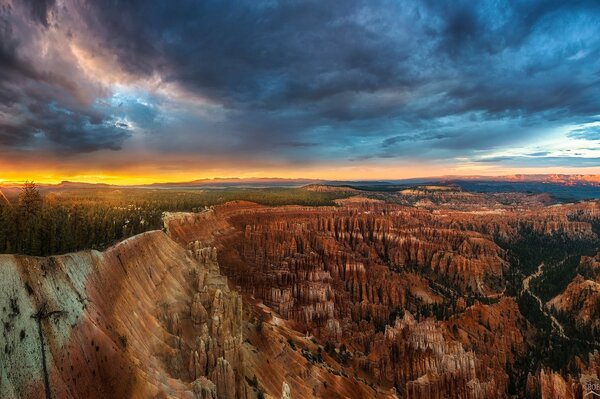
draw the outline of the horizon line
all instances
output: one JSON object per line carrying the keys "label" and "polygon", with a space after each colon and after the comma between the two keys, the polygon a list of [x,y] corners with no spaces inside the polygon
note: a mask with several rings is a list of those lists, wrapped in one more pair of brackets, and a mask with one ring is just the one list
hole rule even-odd
{"label": "horizon line", "polygon": [[0,178],[0,187],[14,185],[22,185],[29,181],[44,186],[59,186],[63,184],[77,184],[95,186],[132,187],[145,187],[165,185],[206,184],[213,182],[242,181],[242,182],[261,181],[304,182],[309,185],[312,182],[317,183],[321,182],[325,184],[330,183],[382,182],[408,182],[412,180],[418,180],[424,182],[431,181],[454,180],[463,179],[468,180],[483,179],[487,178],[496,180],[498,179],[513,180],[521,178],[541,178],[553,176],[558,177],[576,177],[583,178],[584,181],[592,181],[600,183],[600,174],[588,173],[590,174],[578,173],[518,173],[514,174],[461,174],[443,175],[420,177],[414,177],[358,179],[324,179],[305,177],[290,177],[268,176],[263,177],[259,176],[245,177],[222,177],[218,176],[188,180],[161,180],[143,183],[110,183],[111,179],[90,180],[82,179],[72,179],[66,178],[60,179],[41,179],[7,180]]}

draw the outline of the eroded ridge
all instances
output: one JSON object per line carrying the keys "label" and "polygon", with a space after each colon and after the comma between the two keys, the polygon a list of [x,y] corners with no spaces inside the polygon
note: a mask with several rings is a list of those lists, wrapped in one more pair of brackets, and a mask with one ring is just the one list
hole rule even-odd
{"label": "eroded ridge", "polygon": [[208,248],[201,251],[205,256],[194,257],[162,232],[154,231],[131,238],[102,253],[91,251],[48,258],[37,258],[4,255],[0,257],[1,297],[3,306],[10,304],[10,308],[3,308],[3,350],[0,356],[1,369],[0,398],[36,398],[45,396],[41,343],[37,332],[36,319],[31,317],[42,308],[59,313],[41,320],[50,396],[54,398],[111,397],[246,398],[241,348],[242,308],[240,296],[228,288],[225,280],[218,273],[214,249]]}

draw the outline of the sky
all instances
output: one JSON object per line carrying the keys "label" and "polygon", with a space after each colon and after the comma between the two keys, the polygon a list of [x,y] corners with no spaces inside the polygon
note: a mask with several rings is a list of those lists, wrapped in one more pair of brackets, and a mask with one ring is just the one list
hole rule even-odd
{"label": "sky", "polygon": [[44,182],[65,180],[141,183],[220,177],[298,177],[332,179],[371,179],[458,175],[498,175],[516,173],[600,173],[600,1],[403,1],[355,0],[326,1],[0,0],[0,181],[34,180]]}

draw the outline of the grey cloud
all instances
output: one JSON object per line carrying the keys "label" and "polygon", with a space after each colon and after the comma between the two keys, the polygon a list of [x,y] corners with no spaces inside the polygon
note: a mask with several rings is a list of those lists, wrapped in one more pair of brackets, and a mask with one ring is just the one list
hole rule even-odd
{"label": "grey cloud", "polygon": [[49,26],[48,18],[48,14],[52,11],[56,4],[56,0],[21,0],[23,5],[27,7],[31,16],[33,20],[38,22],[47,27]]}
{"label": "grey cloud", "polygon": [[486,163],[497,163],[513,167],[595,167],[600,166],[600,157],[584,157],[579,154],[575,154],[572,156],[554,156],[538,157],[516,156],[504,156],[483,158],[478,160],[474,160],[475,162]]}
{"label": "grey cloud", "polygon": [[[476,154],[541,136],[545,128],[586,121],[600,110],[600,25],[600,5],[594,1],[559,2],[538,0],[515,2],[344,0],[340,2],[202,1],[119,1],[65,0],[59,8],[51,0],[23,2],[22,14],[5,17],[7,29],[0,42],[0,111],[11,117],[0,134],[1,145],[31,144],[41,130],[52,143],[74,151],[120,148],[130,135],[129,126],[120,120],[127,119],[148,134],[148,144],[169,152],[201,151],[205,154],[234,154],[245,157],[274,157],[293,161],[326,159],[340,160],[386,158],[410,155],[431,159],[445,159]],[[129,101],[119,106],[98,107],[94,101],[80,101],[90,90],[85,76],[40,70],[37,58],[25,61],[20,51],[27,43],[9,31],[26,14],[34,32],[53,28],[51,21],[59,21],[57,29],[71,30],[77,41],[117,64],[124,71],[140,79],[158,76],[162,83],[172,84],[223,108],[221,118],[214,121],[190,109],[165,116],[159,104],[154,107]],[[540,151],[539,162],[549,159]],[[46,106],[50,101],[57,104],[56,108]]]}
{"label": "grey cloud", "polygon": [[76,67],[72,65],[71,70],[63,70],[58,63],[54,68],[55,58],[50,58],[54,53],[67,52],[67,49],[51,48],[46,61],[37,58],[36,47],[48,32],[48,13],[54,8],[54,1],[25,1],[3,9],[0,13],[0,116],[0,145],[18,148],[53,150],[64,152],[86,152],[104,149],[118,150],[130,134],[126,129],[117,125],[109,109],[103,111],[94,106],[94,100],[88,100],[83,93],[87,88],[81,73],[70,73],[76,71]]}
{"label": "grey cloud", "polygon": [[586,127],[573,130],[569,132],[569,136],[576,139],[593,140],[600,140],[600,126],[592,126],[590,127]]}

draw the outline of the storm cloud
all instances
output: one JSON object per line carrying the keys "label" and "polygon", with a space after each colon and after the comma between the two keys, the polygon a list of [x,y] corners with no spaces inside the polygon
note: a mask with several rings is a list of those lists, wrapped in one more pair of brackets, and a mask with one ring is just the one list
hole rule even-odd
{"label": "storm cloud", "polygon": [[[19,2],[3,0],[0,15],[0,147],[72,153],[112,150],[124,152],[142,146],[156,153],[207,155],[291,163],[350,162],[379,159],[385,162],[466,160],[544,166],[568,163],[569,157],[544,147],[547,138],[560,134],[569,139],[598,139],[597,129],[577,127],[600,115],[600,4],[596,1],[447,1],[234,1],[52,0]],[[574,158],[574,165],[597,166],[597,156],[584,160]],[[525,158],[500,152],[523,147]]]}
{"label": "storm cloud", "polygon": [[3,5],[0,17],[0,145],[31,149],[50,148],[63,152],[87,152],[102,149],[119,149],[121,144],[128,136],[128,132],[116,124],[110,111],[97,106],[96,101],[102,97],[103,90],[86,78],[68,56],[69,48],[63,43],[52,43],[49,39],[63,37],[50,29],[48,18],[55,6],[53,1],[27,1],[20,3]]}

